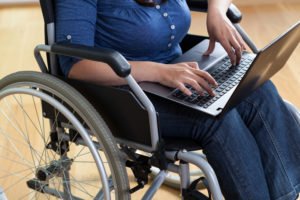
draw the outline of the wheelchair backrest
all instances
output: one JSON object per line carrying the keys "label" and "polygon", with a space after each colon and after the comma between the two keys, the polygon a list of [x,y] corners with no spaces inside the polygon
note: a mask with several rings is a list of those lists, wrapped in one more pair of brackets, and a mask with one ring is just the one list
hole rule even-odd
{"label": "wheelchair backrest", "polygon": [[[58,77],[75,88],[85,96],[105,120],[112,132],[119,142],[124,143],[135,148],[143,149],[148,151],[153,149],[156,144],[151,144],[151,134],[148,113],[143,106],[131,91],[126,88],[121,88],[102,86],[76,80],[67,79],[62,77],[62,73],[60,69],[58,60],[56,55],[51,54],[47,54],[47,60],[50,73]],[[45,43],[49,45],[53,44],[55,41],[55,0],[40,0],[41,7],[45,24]],[[43,108],[46,117],[51,118],[55,116],[53,109],[49,108],[49,106],[44,104]]]}
{"label": "wheelchair backrest", "polygon": [[[40,3],[42,11],[44,22],[45,43],[45,44],[50,45],[51,45],[56,42],[55,41],[55,0],[40,0]],[[62,76],[63,74],[59,65],[58,59],[56,55],[47,53],[47,60],[48,68],[51,74],[56,75]]]}

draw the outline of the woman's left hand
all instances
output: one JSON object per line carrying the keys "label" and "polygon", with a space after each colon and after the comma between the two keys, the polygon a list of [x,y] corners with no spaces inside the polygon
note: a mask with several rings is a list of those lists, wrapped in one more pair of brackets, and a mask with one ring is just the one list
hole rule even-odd
{"label": "woman's left hand", "polygon": [[210,38],[209,46],[207,50],[204,54],[204,55],[208,55],[213,52],[213,51],[215,47],[215,42],[220,42],[223,47],[227,53],[233,65],[239,64],[239,63],[241,59],[242,51],[245,50],[246,45],[242,38],[230,21],[227,16],[225,12],[222,12],[218,9],[211,8],[208,12],[207,19],[207,28]]}

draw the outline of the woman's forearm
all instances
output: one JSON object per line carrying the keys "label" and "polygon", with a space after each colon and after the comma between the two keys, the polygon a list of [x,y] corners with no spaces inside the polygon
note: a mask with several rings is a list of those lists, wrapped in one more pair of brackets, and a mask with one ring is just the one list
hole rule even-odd
{"label": "woman's forearm", "polygon": [[228,8],[231,2],[231,0],[208,0],[208,13],[212,12],[217,11],[221,12],[222,14],[226,14]]}
{"label": "woman's forearm", "polygon": [[[72,68],[68,76],[70,78],[93,82],[97,84],[106,85],[121,85],[126,84],[126,81],[115,74],[111,67],[104,63],[87,60],[82,60],[75,64]],[[158,82],[160,75],[160,70],[161,64],[152,62],[140,61],[132,61],[128,63],[130,63],[131,67],[131,73],[135,80],[139,82],[143,81]]]}

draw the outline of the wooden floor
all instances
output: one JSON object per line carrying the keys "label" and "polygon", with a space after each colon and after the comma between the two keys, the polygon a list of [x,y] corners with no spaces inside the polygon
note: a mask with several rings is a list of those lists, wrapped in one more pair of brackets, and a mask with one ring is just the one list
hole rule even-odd
{"label": "wooden floor", "polygon": [[[33,50],[36,45],[43,43],[44,39],[42,16],[38,6],[27,6],[25,7],[8,7],[0,8],[0,78],[6,75],[17,71],[26,70],[33,70],[38,71],[39,69],[33,57]],[[292,3],[288,4],[275,4],[263,6],[244,6],[240,8],[244,14],[242,25],[255,42],[260,48],[267,44],[287,29],[287,28],[300,19],[300,3]],[[300,44],[287,63],[285,68],[272,78],[282,96],[293,103],[300,108]],[[193,24],[191,30],[192,33],[205,33],[205,15],[193,13]],[[175,199],[179,199],[179,192],[165,187],[158,192],[154,199],[170,198]],[[140,199],[141,195],[144,191],[140,191],[133,199]]]}

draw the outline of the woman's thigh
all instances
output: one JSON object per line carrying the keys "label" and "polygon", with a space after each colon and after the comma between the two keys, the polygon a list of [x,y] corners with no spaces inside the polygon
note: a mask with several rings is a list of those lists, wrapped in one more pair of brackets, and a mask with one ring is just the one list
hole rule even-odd
{"label": "woman's thigh", "polygon": [[[162,99],[158,97],[151,97],[152,100],[159,114],[160,132],[164,138],[182,138],[194,140],[202,147],[209,161],[216,173],[220,183],[224,196],[228,199],[242,199],[246,196],[249,196],[253,199],[269,199],[268,188],[264,176],[264,174],[260,159],[259,151],[253,137],[245,125],[238,112],[234,109],[230,111],[220,119],[212,118],[202,113]],[[257,181],[261,182],[258,188]]]}

